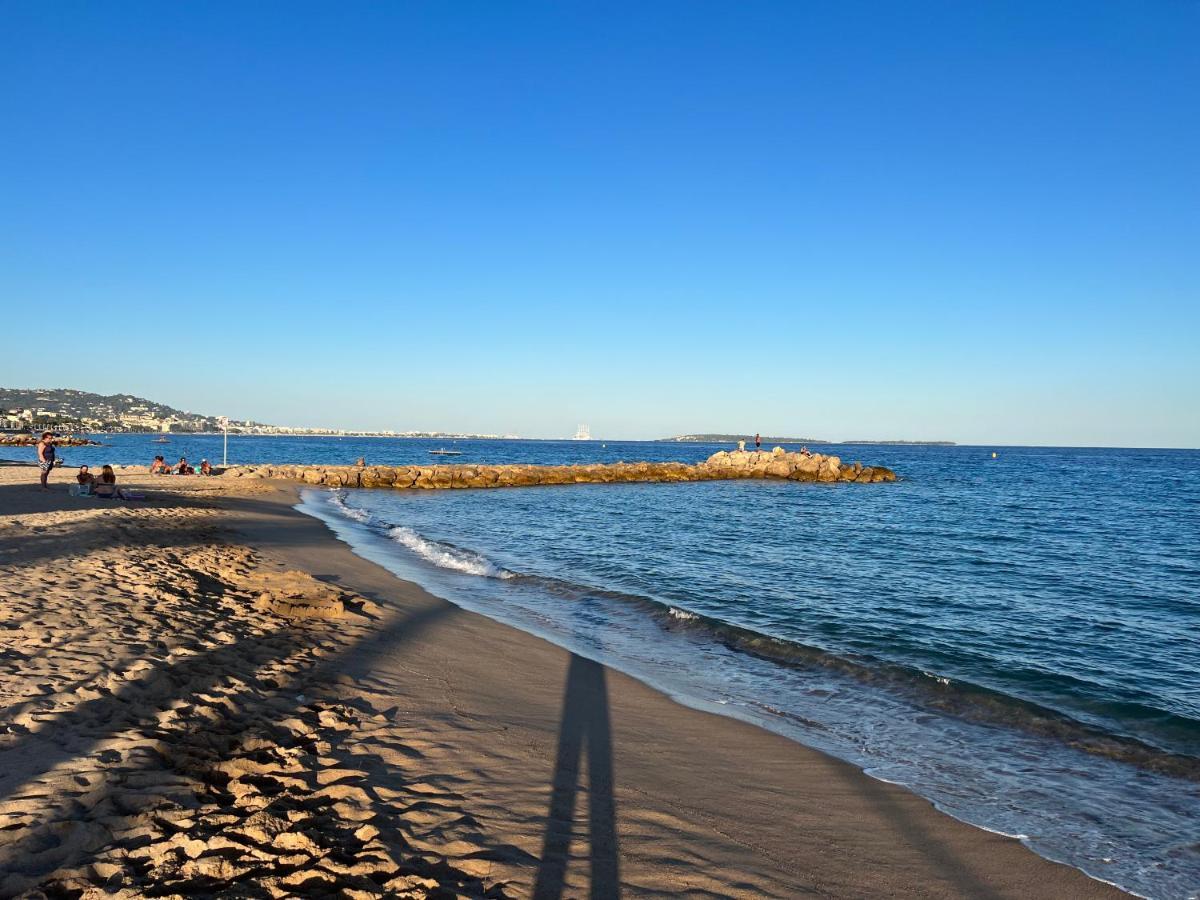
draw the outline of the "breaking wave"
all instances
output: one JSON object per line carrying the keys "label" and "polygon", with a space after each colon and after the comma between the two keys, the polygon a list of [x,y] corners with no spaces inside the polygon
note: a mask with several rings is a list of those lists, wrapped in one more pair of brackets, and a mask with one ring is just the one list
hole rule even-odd
{"label": "breaking wave", "polygon": [[496,564],[482,555],[450,544],[429,539],[421,535],[408,526],[389,526],[386,530],[389,537],[433,565],[475,576],[505,579],[515,577],[514,573]]}
{"label": "breaking wave", "polygon": [[342,491],[337,491],[330,494],[330,501],[335,508],[344,516],[363,524],[369,524],[372,520],[372,516],[364,510],[351,506],[346,503],[346,492]]}

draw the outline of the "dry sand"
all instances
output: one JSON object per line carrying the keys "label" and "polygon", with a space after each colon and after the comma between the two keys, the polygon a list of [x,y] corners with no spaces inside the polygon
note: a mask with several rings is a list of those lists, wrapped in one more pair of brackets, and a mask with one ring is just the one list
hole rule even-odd
{"label": "dry sand", "polygon": [[36,469],[0,467],[0,896],[408,896],[983,897],[1106,897],[1118,892],[1031,853],[1016,842],[957,823],[903,789],[879,783],[845,764],[749,725],[685,708],[628,677],[431,596],[353,554],[319,522],[293,510],[296,486],[228,479],[120,477],[148,488],[147,501],[126,503],[67,496],[68,472],[55,472],[50,494],[36,490]]}

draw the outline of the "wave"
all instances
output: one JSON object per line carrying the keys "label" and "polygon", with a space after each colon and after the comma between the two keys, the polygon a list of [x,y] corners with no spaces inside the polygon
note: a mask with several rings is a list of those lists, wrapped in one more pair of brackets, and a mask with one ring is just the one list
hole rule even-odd
{"label": "wave", "polygon": [[1056,741],[1090,754],[1131,764],[1143,769],[1192,781],[1200,781],[1200,758],[1172,752],[1129,735],[1117,734],[1080,721],[1060,711],[974,683],[899,664],[866,657],[855,658],[765,634],[716,618],[692,612],[680,616],[675,608],[643,597],[637,601],[659,607],[652,612],[666,630],[694,630],[732,650],[790,668],[826,671],[900,695],[923,708],[981,724],[1008,727]]}
{"label": "wave", "polygon": [[[1149,771],[1200,782],[1200,758],[1174,753],[1128,735],[1116,734],[1028,700],[956,678],[866,656],[849,656],[768,634],[646,596],[599,588],[557,578],[512,571],[472,550],[426,537],[410,527],[379,521],[365,511],[346,504],[344,492],[331,492],[332,504],[342,515],[379,531],[432,565],[465,574],[522,584],[569,601],[601,598],[637,608],[665,631],[686,634],[777,665],[834,674],[899,695],[925,709],[984,724],[1007,727],[1048,738],[1093,755],[1129,763]],[[765,710],[789,718],[790,714],[764,706]]]}
{"label": "wave", "polygon": [[369,524],[373,521],[373,517],[367,511],[351,506],[346,503],[346,492],[342,491],[336,491],[329,494],[331,504],[343,515],[355,521],[365,524]]}
{"label": "wave", "polygon": [[476,576],[504,579],[515,577],[516,574],[496,564],[482,555],[446,542],[437,541],[426,537],[408,527],[379,521],[367,511],[350,505],[345,491],[334,491],[329,494],[331,504],[342,515],[361,524],[378,528],[390,538],[426,561],[438,567]]}
{"label": "wave", "polygon": [[505,579],[516,577],[516,574],[496,564],[482,555],[445,542],[440,542],[426,538],[407,526],[391,526],[386,530],[389,537],[427,561],[439,567],[482,577]]}

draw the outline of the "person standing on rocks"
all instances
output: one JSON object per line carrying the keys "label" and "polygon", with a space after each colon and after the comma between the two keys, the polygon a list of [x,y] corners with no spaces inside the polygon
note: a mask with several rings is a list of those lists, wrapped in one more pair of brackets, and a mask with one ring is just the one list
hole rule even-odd
{"label": "person standing on rocks", "polygon": [[52,441],[52,433],[44,432],[36,446],[40,475],[40,483],[42,491],[48,491],[48,477],[55,464],[56,454],[56,448]]}
{"label": "person standing on rocks", "polygon": [[756,433],[755,438],[755,444],[756,450],[761,448],[761,439],[760,434]]}

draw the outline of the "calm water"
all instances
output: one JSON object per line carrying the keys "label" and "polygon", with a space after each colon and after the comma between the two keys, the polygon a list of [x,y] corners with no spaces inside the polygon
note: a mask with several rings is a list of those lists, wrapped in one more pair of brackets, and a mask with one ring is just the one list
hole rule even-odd
{"label": "calm water", "polygon": [[[973,448],[840,446],[841,457],[886,464],[905,477],[899,484],[873,486],[738,482],[668,485],[598,485],[494,491],[309,491],[303,504],[362,554],[452,600],[624,669],[693,705],[745,718],[854,762],[877,777],[909,785],[955,816],[1023,839],[1037,851],[1148,896],[1182,898],[1200,894],[1200,456],[1199,452],[1022,448]],[[230,462],[429,462],[428,448],[448,445],[465,452],[456,462],[559,462],[705,458],[716,447],[664,444],[233,438]],[[220,438],[176,438],[162,447],[127,435],[106,448],[66,449],[67,462],[144,462],[154,451],[220,460]]]}

